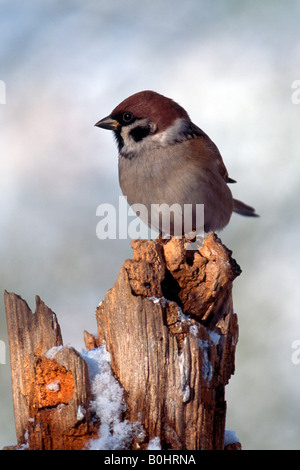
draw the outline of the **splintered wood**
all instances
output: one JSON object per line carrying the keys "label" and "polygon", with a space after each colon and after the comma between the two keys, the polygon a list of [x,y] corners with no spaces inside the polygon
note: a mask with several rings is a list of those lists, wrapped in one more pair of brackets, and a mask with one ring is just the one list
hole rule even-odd
{"label": "splintered wood", "polygon": [[[132,439],[129,449],[146,449],[153,438],[159,441],[162,449],[185,450],[224,449],[225,420],[226,416],[225,387],[235,369],[235,350],[238,338],[237,315],[233,312],[232,293],[232,282],[241,271],[230,252],[214,234],[208,234],[199,250],[186,250],[183,239],[132,241],[133,259],[125,261],[114,286],[108,292],[96,311],[97,337],[84,332],[86,348],[91,349],[103,344],[110,355],[112,372],[122,388],[127,407],[123,419],[133,423],[139,423],[144,432]],[[5,297],[11,360],[13,396],[18,445],[25,445],[30,449],[83,449],[89,440],[96,438],[99,425],[92,416],[89,405],[93,398],[90,388],[87,365],[82,357],[72,348],[63,348],[60,330],[55,314],[38,298],[36,312],[32,313],[25,302],[18,295],[6,293]]]}
{"label": "splintered wood", "polygon": [[83,448],[84,444],[90,439],[95,431],[90,421],[89,403],[91,399],[87,365],[75,349],[63,347],[61,332],[56,315],[36,296],[36,312],[33,314],[25,301],[15,294],[5,292],[5,301],[10,349],[12,388],[16,430],[18,446],[32,450],[44,450],[63,449],[70,450]]}
{"label": "splintered wood", "polygon": [[[113,373],[124,389],[128,408],[126,418],[133,422],[138,420],[146,431],[148,441],[156,437],[160,438],[163,448],[176,449],[223,449],[226,408],[224,397],[225,386],[234,372],[234,357],[238,334],[237,316],[233,312],[231,289],[233,280],[241,271],[231,256],[231,252],[221,244],[215,235],[211,234],[205,238],[203,247],[197,252],[185,250],[183,240],[173,239],[166,242],[136,240],[132,242],[133,259],[125,262],[114,286],[107,294],[96,312],[99,342],[105,345],[111,356]],[[133,448],[143,448],[143,443],[135,442]]]}

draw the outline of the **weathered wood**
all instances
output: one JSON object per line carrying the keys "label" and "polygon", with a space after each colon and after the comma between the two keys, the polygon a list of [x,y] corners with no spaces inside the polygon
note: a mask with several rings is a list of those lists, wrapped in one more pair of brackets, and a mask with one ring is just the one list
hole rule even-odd
{"label": "weathered wood", "polygon": [[56,315],[36,296],[36,310],[33,314],[24,300],[16,294],[5,292],[5,301],[10,351],[12,385],[16,432],[18,445],[33,449],[80,449],[93,433],[93,427],[89,425],[90,419],[89,405],[90,393],[87,364],[74,349],[63,347],[61,332]]}
{"label": "weathered wood", "polygon": [[224,398],[225,386],[234,370],[234,354],[238,335],[237,316],[233,313],[231,287],[233,279],[241,272],[228,249],[212,234],[207,236],[199,252],[186,251],[182,240],[172,239],[165,244],[155,241],[132,241],[133,259],[125,262],[114,286],[97,309],[98,337],[100,343],[104,343],[111,356],[113,372],[124,389],[128,408],[126,418],[132,422],[139,421],[147,432],[145,442],[134,442],[134,448],[145,448],[150,439],[159,437],[163,448],[180,449],[224,449],[224,439],[226,404]]}
{"label": "weathered wood", "polygon": [[[126,447],[145,450],[152,439],[159,440],[162,449],[224,449],[224,436],[226,412],[225,387],[234,371],[234,358],[238,335],[237,315],[233,312],[232,293],[232,282],[241,271],[228,250],[214,234],[209,234],[198,251],[185,250],[184,240],[153,241],[137,240],[132,241],[133,259],[125,261],[115,284],[108,292],[96,311],[97,337],[84,331],[84,340],[88,350],[104,345],[110,356],[113,375],[123,388],[127,408],[122,420],[138,424],[137,429],[141,430]],[[14,408],[18,445],[33,449],[81,449],[97,436],[99,423],[92,414],[92,396],[86,361],[72,348],[64,347],[56,316],[37,296],[35,314],[31,312],[26,302],[16,295],[5,292],[5,300],[10,348]],[[238,448],[235,444],[229,448]]]}

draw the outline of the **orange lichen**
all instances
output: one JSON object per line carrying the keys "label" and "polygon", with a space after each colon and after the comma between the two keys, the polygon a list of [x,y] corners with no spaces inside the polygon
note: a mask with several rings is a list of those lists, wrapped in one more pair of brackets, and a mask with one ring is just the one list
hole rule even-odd
{"label": "orange lichen", "polygon": [[64,367],[59,365],[55,360],[51,360],[45,357],[40,357],[37,362],[35,370],[35,377],[37,405],[38,409],[56,406],[60,404],[67,404],[72,399],[74,392],[74,378],[71,372]]}

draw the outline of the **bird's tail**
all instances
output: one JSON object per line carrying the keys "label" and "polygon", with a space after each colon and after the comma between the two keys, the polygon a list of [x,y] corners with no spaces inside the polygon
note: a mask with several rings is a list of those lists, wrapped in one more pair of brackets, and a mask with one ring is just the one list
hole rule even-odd
{"label": "bird's tail", "polygon": [[255,213],[255,209],[248,205],[238,200],[234,199],[233,200],[233,211],[241,215],[246,216],[255,217],[259,217],[259,215]]}

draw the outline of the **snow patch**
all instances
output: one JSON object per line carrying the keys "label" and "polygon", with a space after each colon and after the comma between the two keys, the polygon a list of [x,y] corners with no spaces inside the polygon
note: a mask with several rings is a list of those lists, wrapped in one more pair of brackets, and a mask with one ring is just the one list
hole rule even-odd
{"label": "snow patch", "polygon": [[225,446],[233,444],[240,442],[237,436],[235,431],[233,430],[225,430],[224,440],[224,444]]}
{"label": "snow patch", "polygon": [[190,387],[188,382],[187,371],[186,367],[184,351],[182,351],[182,352],[179,356],[179,366],[181,378],[181,385],[182,399],[183,403],[185,403],[189,401],[190,395]]}
{"label": "snow patch", "polygon": [[211,341],[216,345],[218,345],[221,338],[220,334],[216,333],[217,332],[210,331],[209,334]]}
{"label": "snow patch", "polygon": [[196,324],[192,324],[189,328],[189,330],[190,334],[191,334],[197,338],[198,336],[198,332],[199,330],[197,325]]}
{"label": "snow patch", "polygon": [[198,342],[199,346],[203,352],[202,361],[202,376],[207,382],[208,383],[212,378],[212,373],[213,371],[211,362],[209,359],[208,350],[210,346],[210,345],[209,341],[205,340],[200,340],[199,338]]}
{"label": "snow patch", "polygon": [[159,297],[151,296],[152,297],[147,297],[147,299],[152,301],[152,302],[156,304],[157,303],[161,303],[159,302],[164,301],[164,297],[160,297],[159,299]]}
{"label": "snow patch", "polygon": [[144,438],[144,432],[140,423],[131,423],[126,420],[122,420],[122,415],[126,410],[127,407],[123,397],[123,389],[114,377],[112,373],[111,366],[110,355],[102,344],[100,347],[87,352],[85,350],[81,355],[88,365],[91,384],[91,390],[95,399],[91,403],[91,409],[100,418],[99,438],[90,441],[89,449],[94,450],[123,450],[129,447],[134,436],[141,440]]}
{"label": "snow patch", "polygon": [[51,360],[53,360],[54,359],[56,354],[65,346],[61,345],[59,346],[55,346],[51,348],[45,353],[45,357]]}
{"label": "snow patch", "polygon": [[158,437],[156,437],[151,440],[150,440],[148,445],[147,450],[161,450],[160,438]]}
{"label": "snow patch", "polygon": [[176,307],[178,308],[178,312],[180,321],[186,323],[190,323],[191,321],[190,317],[185,314],[184,313],[181,308],[180,306]]}
{"label": "snow patch", "polygon": [[80,404],[77,409],[77,417],[76,415],[77,421],[82,421],[84,419],[86,412],[86,411]]}
{"label": "snow patch", "polygon": [[56,379],[52,382],[47,384],[46,387],[47,389],[51,391],[58,392],[60,391],[60,381],[57,379]]}

